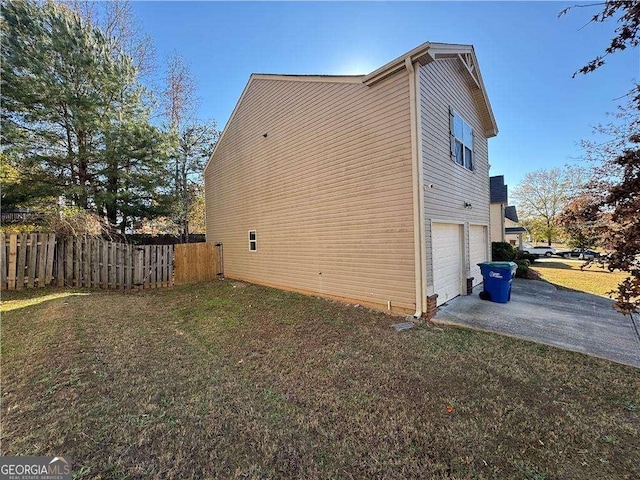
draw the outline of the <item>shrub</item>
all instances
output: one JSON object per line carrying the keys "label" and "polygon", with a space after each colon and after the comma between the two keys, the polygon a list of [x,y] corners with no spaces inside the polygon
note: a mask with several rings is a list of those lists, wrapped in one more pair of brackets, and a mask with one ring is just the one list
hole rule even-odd
{"label": "shrub", "polygon": [[516,258],[516,250],[510,243],[506,242],[492,242],[492,261],[514,261]]}
{"label": "shrub", "polygon": [[530,264],[529,260],[526,259],[516,260],[517,267],[515,276],[518,278],[527,278],[529,277],[530,267],[529,269]]}
{"label": "shrub", "polygon": [[83,209],[76,207],[65,207],[56,212],[48,213],[45,218],[44,227],[49,231],[54,232],[57,236],[64,237],[74,237],[82,235],[87,235],[96,237],[109,235],[109,226],[102,218],[95,214]]}
{"label": "shrub", "polygon": [[539,256],[524,251],[518,250],[516,254],[516,262],[519,260],[528,260],[530,264],[534,263],[538,257]]}

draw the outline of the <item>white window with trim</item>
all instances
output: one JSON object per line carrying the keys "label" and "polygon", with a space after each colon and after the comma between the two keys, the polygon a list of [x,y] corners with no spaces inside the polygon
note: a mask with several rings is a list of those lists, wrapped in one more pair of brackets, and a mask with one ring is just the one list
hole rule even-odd
{"label": "white window with trim", "polygon": [[454,162],[470,170],[474,170],[474,158],[473,135],[473,128],[456,112],[450,107],[450,125],[451,147],[451,157]]}
{"label": "white window with trim", "polygon": [[257,251],[257,234],[255,230],[251,230],[248,232],[249,250],[252,251]]}

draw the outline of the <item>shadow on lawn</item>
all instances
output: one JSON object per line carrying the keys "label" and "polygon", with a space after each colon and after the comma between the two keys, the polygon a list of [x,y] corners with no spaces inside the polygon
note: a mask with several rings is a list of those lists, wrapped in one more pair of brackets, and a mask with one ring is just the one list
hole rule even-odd
{"label": "shadow on lawn", "polygon": [[531,265],[535,268],[548,268],[555,269],[574,270],[573,266],[567,264],[560,261],[547,261],[543,262],[536,262]]}
{"label": "shadow on lawn", "polygon": [[614,273],[609,271],[606,267],[601,266],[600,264],[594,263],[587,265],[585,261],[578,265],[578,264],[573,265],[565,263],[561,261],[547,261],[545,262],[537,262],[531,265],[534,268],[546,269],[544,268],[563,270],[570,270],[578,272],[601,273]]}

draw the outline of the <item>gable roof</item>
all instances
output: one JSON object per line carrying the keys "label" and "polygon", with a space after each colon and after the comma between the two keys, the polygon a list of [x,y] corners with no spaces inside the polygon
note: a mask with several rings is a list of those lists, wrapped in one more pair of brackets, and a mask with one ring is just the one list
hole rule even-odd
{"label": "gable roof", "polygon": [[203,172],[207,169],[219,144],[223,141],[227,127],[232,121],[236,112],[252,82],[259,79],[268,80],[276,80],[343,83],[361,83],[370,86],[407,67],[407,61],[419,63],[423,65],[442,58],[458,58],[462,63],[476,87],[473,95],[478,105],[484,127],[484,136],[491,137],[497,135],[498,129],[478,65],[474,50],[472,45],[426,42],[374,71],[366,75],[306,75],[274,74],[259,74],[255,73],[251,75],[223,130],[213,151],[204,167]]}
{"label": "gable roof", "polygon": [[505,218],[506,218],[513,221],[514,222],[518,223],[519,221],[517,214],[516,207],[514,206],[506,206],[505,209],[504,214]]}
{"label": "gable roof", "polygon": [[504,184],[504,176],[502,175],[490,177],[490,203],[502,203],[507,204],[508,202],[507,185]]}
{"label": "gable roof", "polygon": [[406,67],[406,61],[417,62],[422,66],[436,60],[446,58],[458,58],[464,66],[470,78],[475,85],[474,97],[478,106],[484,128],[484,134],[488,137],[496,136],[498,132],[497,124],[487,94],[473,46],[464,44],[455,44],[431,42],[426,42],[365,76],[363,82],[367,85],[372,85]]}

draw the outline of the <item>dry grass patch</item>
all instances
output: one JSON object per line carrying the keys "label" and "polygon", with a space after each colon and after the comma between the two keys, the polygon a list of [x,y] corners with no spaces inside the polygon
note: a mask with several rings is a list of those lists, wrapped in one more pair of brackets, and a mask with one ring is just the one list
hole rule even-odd
{"label": "dry grass patch", "polygon": [[601,296],[609,297],[609,292],[616,289],[619,283],[627,277],[627,274],[619,272],[610,272],[605,268],[594,263],[586,268],[580,269],[586,262],[575,260],[545,260],[547,259],[532,264],[531,268],[544,280],[557,286],[577,291],[589,293]]}
{"label": "dry grass patch", "polygon": [[240,289],[228,280],[132,294],[93,292],[85,296],[50,297],[63,291],[31,292],[45,301],[29,304],[24,293],[5,295],[5,300],[27,302],[2,316],[2,455],[71,455],[79,478],[435,478],[445,479],[518,478],[637,478],[640,474],[640,370],[544,346],[458,328],[435,328],[428,324],[399,334],[389,327],[399,319],[378,312],[248,284]]}

